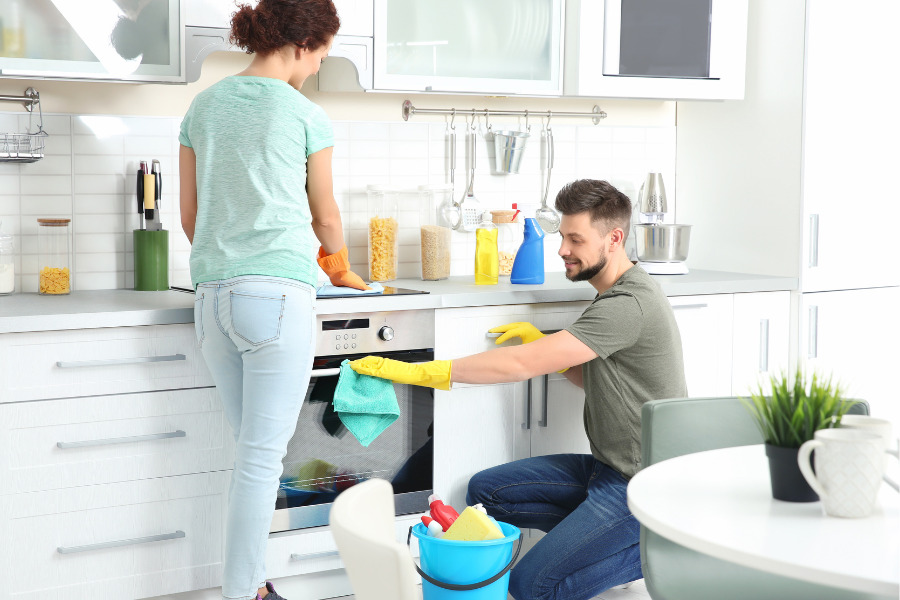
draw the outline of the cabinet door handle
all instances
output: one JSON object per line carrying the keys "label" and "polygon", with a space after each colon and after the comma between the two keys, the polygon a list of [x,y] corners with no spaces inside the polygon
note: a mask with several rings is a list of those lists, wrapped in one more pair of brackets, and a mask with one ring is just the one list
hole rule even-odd
{"label": "cabinet door handle", "polygon": [[810,235],[809,258],[808,267],[818,267],[818,248],[819,226],[819,214],[810,214]]}
{"label": "cabinet door handle", "polygon": [[533,379],[528,379],[526,386],[527,391],[526,394],[526,410],[525,421],[522,425],[522,428],[526,430],[530,430],[531,428],[532,397]]}
{"label": "cabinet door handle", "polygon": [[293,553],[289,556],[291,560],[304,560],[327,557],[334,556],[339,556],[339,550],[335,550],[333,551],[326,551],[311,553]]}
{"label": "cabinet door handle", "polygon": [[182,538],[186,536],[184,531],[178,530],[171,533],[122,540],[118,540],[80,546],[58,547],[57,552],[61,554],[66,554],[83,552],[110,548],[131,545]]}
{"label": "cabinet door handle", "polygon": [[101,366],[108,366],[157,362],[178,361],[186,360],[185,354],[175,354],[173,355],[141,357],[115,359],[95,360],[70,362],[62,361],[57,361],[56,366],[60,368],[75,368]]}
{"label": "cabinet door handle", "polygon": [[545,374],[542,378],[543,387],[542,392],[542,417],[538,424],[541,427],[548,427],[548,396],[549,378],[549,374]]}
{"label": "cabinet door handle", "polygon": [[809,329],[808,338],[808,358],[813,359],[817,358],[817,336],[818,314],[818,307],[814,305],[809,307],[808,324]]}
{"label": "cabinet door handle", "polygon": [[699,303],[695,304],[672,305],[672,309],[675,310],[700,309],[707,308],[709,304],[705,303]]}
{"label": "cabinet door handle", "polygon": [[182,430],[175,431],[125,437],[90,440],[71,442],[57,442],[57,447],[63,449],[117,444],[156,440],[180,437],[186,437],[186,432]]}
{"label": "cabinet door handle", "polygon": [[768,372],[769,339],[769,319],[760,319],[760,343],[759,366],[759,372]]}

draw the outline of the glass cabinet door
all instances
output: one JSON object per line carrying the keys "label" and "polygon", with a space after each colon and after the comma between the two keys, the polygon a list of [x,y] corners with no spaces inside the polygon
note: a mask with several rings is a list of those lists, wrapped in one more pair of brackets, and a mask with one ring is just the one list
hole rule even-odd
{"label": "glass cabinet door", "polygon": [[87,79],[179,82],[184,81],[182,52],[183,38],[181,0],[37,0],[0,0],[0,75],[18,77],[29,76],[71,79]]}
{"label": "glass cabinet door", "polygon": [[412,0],[375,0],[375,88],[385,90],[409,90],[557,95],[561,92],[562,0],[455,0],[451,2]]}

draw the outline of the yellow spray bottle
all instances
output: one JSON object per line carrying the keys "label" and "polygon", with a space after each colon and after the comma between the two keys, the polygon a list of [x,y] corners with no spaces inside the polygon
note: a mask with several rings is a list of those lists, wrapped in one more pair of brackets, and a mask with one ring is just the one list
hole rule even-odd
{"label": "yellow spray bottle", "polygon": [[484,211],[482,219],[476,230],[476,245],[474,274],[476,285],[497,285],[499,276],[498,233],[498,228],[492,221],[491,211]]}

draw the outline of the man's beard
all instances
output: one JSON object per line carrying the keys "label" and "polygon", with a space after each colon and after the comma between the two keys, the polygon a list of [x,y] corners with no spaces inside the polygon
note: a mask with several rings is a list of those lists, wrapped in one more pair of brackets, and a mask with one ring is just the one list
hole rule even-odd
{"label": "man's beard", "polygon": [[594,265],[583,268],[578,272],[570,276],[567,271],[566,276],[571,282],[587,281],[596,276],[606,265],[608,261],[605,252]]}

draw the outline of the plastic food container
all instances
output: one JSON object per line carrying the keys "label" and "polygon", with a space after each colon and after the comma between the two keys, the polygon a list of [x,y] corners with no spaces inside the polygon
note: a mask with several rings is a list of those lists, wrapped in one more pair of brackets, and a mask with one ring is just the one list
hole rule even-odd
{"label": "plastic food container", "polygon": [[0,230],[0,295],[12,294],[15,290],[15,249],[12,235],[4,233]]}
{"label": "plastic food container", "polygon": [[399,231],[398,224],[398,198],[401,193],[398,189],[386,186],[368,185],[367,189],[368,203],[368,248],[369,280],[382,282],[396,279],[398,268]]}
{"label": "plastic food container", "polygon": [[69,294],[71,290],[71,275],[70,270],[71,262],[70,229],[70,219],[64,218],[38,218],[39,273],[39,293],[43,295],[62,295]]}
{"label": "plastic food container", "polygon": [[446,215],[446,207],[452,203],[452,187],[448,185],[435,185],[433,186],[420,186],[419,191],[421,195],[420,228],[420,240],[422,279],[428,281],[445,279],[450,276],[451,264],[451,227]]}

